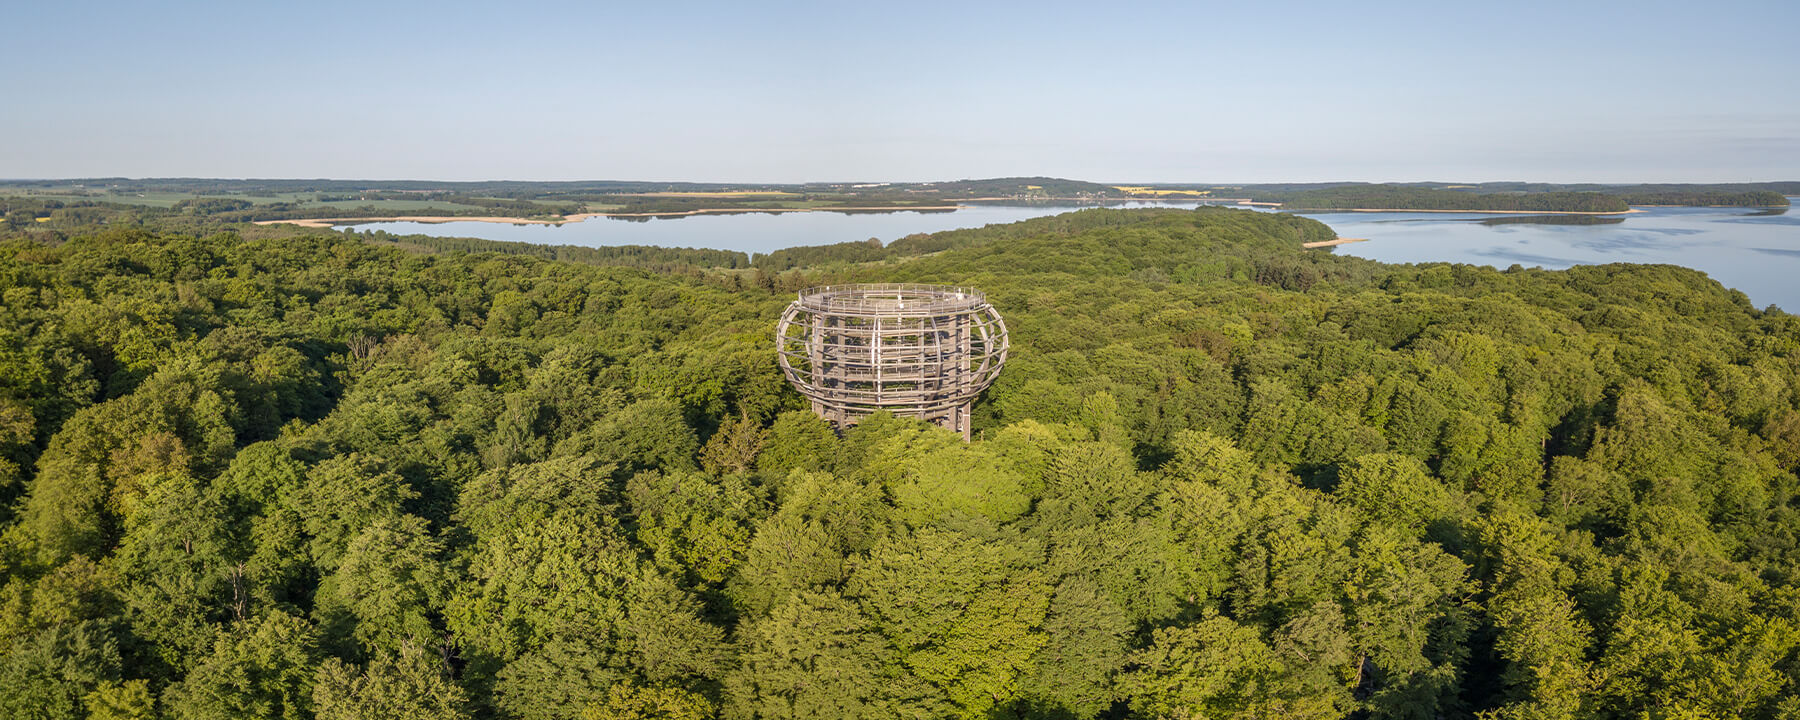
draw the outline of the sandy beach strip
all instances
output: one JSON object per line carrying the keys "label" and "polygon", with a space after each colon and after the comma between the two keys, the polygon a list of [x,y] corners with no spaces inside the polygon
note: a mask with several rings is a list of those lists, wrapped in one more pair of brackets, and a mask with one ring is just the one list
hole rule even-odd
{"label": "sandy beach strip", "polygon": [[1302,243],[1302,247],[1308,249],[1334,246],[1352,243],[1369,241],[1367,238],[1338,238],[1331,240]]}

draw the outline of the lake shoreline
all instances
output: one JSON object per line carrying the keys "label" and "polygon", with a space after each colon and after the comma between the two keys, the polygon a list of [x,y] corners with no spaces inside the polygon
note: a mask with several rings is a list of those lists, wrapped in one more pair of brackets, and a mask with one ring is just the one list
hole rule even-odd
{"label": "lake shoreline", "polygon": [[[519,225],[558,225],[580,222],[597,217],[620,218],[673,218],[712,214],[826,212],[865,212],[954,211],[968,208],[967,202],[990,202],[1012,198],[973,198],[953,204],[918,206],[861,206],[806,208],[704,208],[684,211],[646,212],[598,212],[569,214],[557,220],[498,216],[411,216],[304,218],[251,221],[257,225],[290,224],[309,229],[327,229],[335,226],[379,222],[415,222],[425,224],[438,224],[452,222],[476,222]],[[1203,200],[1196,204],[1229,207],[1233,204],[1277,208],[1284,212],[1307,213],[1353,212],[1358,213],[1406,213],[1523,214],[1554,215],[1620,215],[1645,212],[1635,208],[1623,211],[1451,210],[1432,209],[1360,208],[1321,209],[1317,208],[1284,208],[1280,203],[1245,201],[1240,200],[1226,204],[1216,200],[1210,202]]]}
{"label": "lake shoreline", "polygon": [[429,224],[438,224],[452,222],[478,222],[519,225],[558,225],[580,222],[597,217],[629,218],[634,217],[679,217],[709,214],[819,212],[893,212],[916,211],[951,211],[965,209],[966,205],[934,205],[932,206],[789,208],[710,208],[680,211],[623,213],[609,212],[578,213],[565,216],[558,220],[496,216],[410,216],[311,218],[264,220],[251,221],[256,225],[293,224],[301,227],[320,229],[339,225],[381,222],[415,222]]}
{"label": "lake shoreline", "polygon": [[1367,242],[1370,238],[1336,238],[1332,240],[1301,243],[1302,248],[1310,249],[1336,246],[1348,244],[1352,243]]}
{"label": "lake shoreline", "polygon": [[1319,209],[1315,208],[1295,208],[1291,209],[1283,207],[1281,212],[1306,213],[1341,213],[1345,212],[1368,213],[1444,213],[1467,214],[1517,214],[1540,215],[1622,215],[1646,212],[1636,208],[1620,211],[1566,211],[1544,210],[1458,210],[1436,209],[1354,208]]}
{"label": "lake shoreline", "polygon": [[[807,208],[705,208],[681,211],[615,212],[593,212],[569,214],[558,220],[496,216],[404,216],[303,218],[250,221],[257,225],[291,224],[307,228],[320,229],[340,225],[381,222],[415,222],[429,224],[456,222],[477,222],[520,225],[559,225],[578,222],[597,217],[620,218],[670,218],[712,214],[835,212],[854,213],[925,211],[954,211],[977,207],[967,203],[990,203],[998,201],[1016,201],[1016,198],[970,198],[951,204],[916,206],[842,206]],[[1067,198],[1051,198],[1047,200],[1077,202],[1094,207],[1108,207],[1110,204]],[[1147,203],[1159,201],[1142,198],[1133,198],[1120,203]],[[1279,203],[1240,202],[1241,205],[1275,206]],[[1216,203],[1202,202],[1198,205],[1211,205]]]}

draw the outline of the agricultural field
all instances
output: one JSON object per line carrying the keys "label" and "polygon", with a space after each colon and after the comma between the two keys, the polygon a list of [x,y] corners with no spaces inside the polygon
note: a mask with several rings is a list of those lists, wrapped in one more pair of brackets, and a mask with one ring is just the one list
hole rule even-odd
{"label": "agricultural field", "polygon": [[1175,197],[1179,196],[1198,197],[1203,197],[1211,195],[1211,191],[1207,190],[1177,189],[1159,189],[1153,186],[1128,186],[1120,185],[1113,188],[1135,197]]}
{"label": "agricultural field", "polygon": [[479,206],[436,200],[405,200],[383,199],[381,200],[339,200],[327,201],[309,200],[298,204],[303,208],[328,207],[349,210],[357,210],[369,208],[385,212],[391,211],[398,212],[435,209],[456,210],[483,210]]}
{"label": "agricultural field", "polygon": [[632,195],[643,197],[689,198],[745,198],[795,196],[800,193],[781,191],[749,190],[735,190],[733,191],[684,191],[633,193]]}

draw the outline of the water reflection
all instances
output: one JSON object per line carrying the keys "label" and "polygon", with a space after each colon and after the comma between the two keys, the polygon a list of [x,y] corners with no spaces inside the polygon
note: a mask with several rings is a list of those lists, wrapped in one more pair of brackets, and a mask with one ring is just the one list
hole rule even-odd
{"label": "water reflection", "polygon": [[1690,243],[1676,242],[1665,238],[1693,233],[1666,235],[1653,230],[1648,230],[1602,236],[1586,236],[1571,238],[1570,245],[1598,253],[1615,252],[1625,252],[1632,253],[1648,251],[1664,251],[1673,250]]}
{"label": "water reflection", "polygon": [[1549,225],[1599,225],[1618,224],[1624,221],[1623,217],[1583,215],[1530,215],[1526,216],[1507,216],[1468,220],[1484,225],[1492,226],[1522,224]]}
{"label": "water reflection", "polygon": [[1496,247],[1472,251],[1474,255],[1512,261],[1516,263],[1543,266],[1554,266],[1567,267],[1581,263],[1577,260],[1510,250],[1505,248]]}

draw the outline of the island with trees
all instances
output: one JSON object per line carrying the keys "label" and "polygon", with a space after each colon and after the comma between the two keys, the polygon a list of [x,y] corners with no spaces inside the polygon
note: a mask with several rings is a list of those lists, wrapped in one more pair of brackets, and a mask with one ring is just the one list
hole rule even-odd
{"label": "island with trees", "polygon": [[[1555,271],[1442,264],[1390,265],[1300,247],[1333,234],[1304,217],[1203,207],[1196,210],[1089,210],[1006,225],[756,258],[629,249],[585,254],[325,230],[263,236],[252,226],[198,235],[180,223],[76,228],[52,241],[12,228],[0,240],[0,714],[48,718],[551,718],[1794,717],[1800,694],[1800,320],[1677,266],[1614,264]],[[1005,371],[974,407],[974,441],[913,420],[880,415],[837,435],[783,381],[770,346],[776,316],[802,287],[850,281],[979,285],[1007,318],[1014,350]]]}

